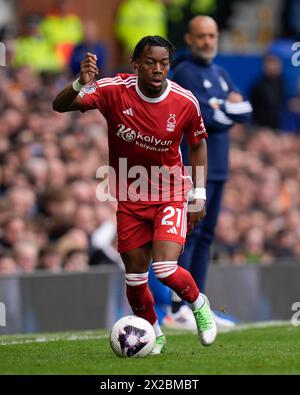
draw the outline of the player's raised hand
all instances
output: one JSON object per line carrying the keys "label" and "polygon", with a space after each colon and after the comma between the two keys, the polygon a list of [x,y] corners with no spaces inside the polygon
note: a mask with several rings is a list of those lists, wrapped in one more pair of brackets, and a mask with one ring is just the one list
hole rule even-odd
{"label": "player's raised hand", "polygon": [[96,55],[91,53],[87,53],[80,65],[80,77],[79,82],[83,85],[93,81],[95,77],[99,72],[99,70],[97,66],[97,57]]}

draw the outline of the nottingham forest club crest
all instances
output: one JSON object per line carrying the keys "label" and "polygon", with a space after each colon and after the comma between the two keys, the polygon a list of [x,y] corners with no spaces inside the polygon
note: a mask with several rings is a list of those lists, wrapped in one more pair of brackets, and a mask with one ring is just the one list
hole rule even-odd
{"label": "nottingham forest club crest", "polygon": [[176,118],[175,120],[176,115],[174,114],[170,114],[168,119],[167,122],[166,130],[169,132],[173,132],[175,130],[176,124]]}

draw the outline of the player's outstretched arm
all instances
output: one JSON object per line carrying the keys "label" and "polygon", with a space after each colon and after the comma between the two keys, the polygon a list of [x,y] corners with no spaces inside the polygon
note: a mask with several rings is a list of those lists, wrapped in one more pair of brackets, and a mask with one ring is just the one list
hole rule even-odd
{"label": "player's outstretched arm", "polygon": [[80,70],[80,75],[79,79],[72,84],[63,89],[56,97],[53,103],[53,110],[60,112],[67,112],[71,111],[82,110],[83,108],[79,94],[81,88],[85,85],[93,81],[95,77],[99,72],[97,65],[97,58],[95,54],[87,53],[85,57],[81,63]]}

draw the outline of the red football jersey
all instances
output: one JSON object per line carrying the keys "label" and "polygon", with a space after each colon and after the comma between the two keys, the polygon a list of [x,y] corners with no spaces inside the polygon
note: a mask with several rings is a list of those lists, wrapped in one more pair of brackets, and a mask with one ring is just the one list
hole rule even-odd
{"label": "red football jersey", "polygon": [[174,82],[167,80],[167,88],[159,98],[150,98],[143,95],[138,86],[137,75],[125,74],[119,74],[112,78],[105,78],[85,87],[80,93],[84,111],[98,109],[106,119],[108,124],[109,159],[116,175],[116,195],[119,200],[147,201],[148,204],[152,202],[181,200],[192,185],[191,178],[184,171],[180,149],[180,145],[184,132],[189,144],[194,144],[207,136],[198,102],[194,95],[189,91],[184,89]]}

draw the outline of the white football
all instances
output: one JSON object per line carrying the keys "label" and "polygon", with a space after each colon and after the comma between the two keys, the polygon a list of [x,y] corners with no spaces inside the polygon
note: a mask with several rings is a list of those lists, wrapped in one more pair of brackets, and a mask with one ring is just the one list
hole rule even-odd
{"label": "white football", "polygon": [[122,318],[117,321],[112,328],[110,335],[110,342],[113,352],[119,357],[146,357],[151,351],[155,342],[156,338],[155,332],[153,326],[146,320],[137,316],[131,315]]}

